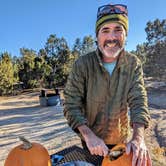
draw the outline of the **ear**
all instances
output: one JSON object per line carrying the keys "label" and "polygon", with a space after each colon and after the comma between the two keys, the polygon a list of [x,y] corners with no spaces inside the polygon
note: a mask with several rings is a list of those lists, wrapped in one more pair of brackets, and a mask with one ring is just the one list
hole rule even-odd
{"label": "ear", "polygon": [[97,47],[98,45],[97,36],[96,38],[95,36],[95,43]]}
{"label": "ear", "polygon": [[125,34],[124,42],[124,46],[128,45],[127,44],[127,34]]}
{"label": "ear", "polygon": [[128,35],[128,31],[126,30],[125,30],[125,35],[126,39]]}

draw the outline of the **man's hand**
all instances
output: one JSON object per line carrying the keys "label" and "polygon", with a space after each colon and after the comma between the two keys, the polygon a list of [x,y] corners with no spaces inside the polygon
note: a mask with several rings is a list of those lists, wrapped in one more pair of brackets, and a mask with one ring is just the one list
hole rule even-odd
{"label": "man's hand", "polygon": [[132,140],[128,143],[126,148],[126,152],[128,155],[131,151],[133,152],[132,165],[133,166],[152,166],[152,164],[150,156],[147,148],[144,141],[144,125],[136,123],[134,124],[133,125],[133,129],[134,131]]}
{"label": "man's hand", "polygon": [[97,137],[87,126],[83,125],[81,126],[79,126],[78,129],[84,138],[87,146],[91,154],[94,155],[106,156],[108,153],[108,148],[105,144],[103,140]]}
{"label": "man's hand", "polygon": [[88,137],[86,137],[85,141],[88,148],[91,154],[94,155],[106,156],[108,153],[108,149],[103,140],[102,140],[95,135],[93,134],[89,135]]}

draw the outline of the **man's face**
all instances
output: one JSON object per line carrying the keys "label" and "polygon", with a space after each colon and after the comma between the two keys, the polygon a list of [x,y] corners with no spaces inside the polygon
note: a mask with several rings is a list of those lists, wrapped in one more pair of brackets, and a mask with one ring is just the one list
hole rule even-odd
{"label": "man's face", "polygon": [[100,29],[98,33],[97,40],[98,42],[98,46],[103,55],[103,61],[107,62],[108,61],[112,62],[112,61],[116,60],[119,54],[122,50],[124,48],[126,37],[126,33],[124,28],[121,24],[115,23],[110,23],[103,25]]}

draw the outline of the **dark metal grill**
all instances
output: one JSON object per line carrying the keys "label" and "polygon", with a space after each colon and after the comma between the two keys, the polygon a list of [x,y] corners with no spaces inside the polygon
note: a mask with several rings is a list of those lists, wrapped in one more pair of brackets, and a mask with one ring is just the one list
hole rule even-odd
{"label": "dark metal grill", "polygon": [[83,149],[77,146],[74,146],[70,147],[61,151],[51,155],[51,159],[54,155],[61,155],[65,157],[57,163],[52,165],[55,166],[60,166],[58,165],[63,164],[67,162],[76,161],[83,161],[91,163],[96,166],[101,166],[102,161],[103,157],[99,156],[93,155],[90,154],[89,151]]}

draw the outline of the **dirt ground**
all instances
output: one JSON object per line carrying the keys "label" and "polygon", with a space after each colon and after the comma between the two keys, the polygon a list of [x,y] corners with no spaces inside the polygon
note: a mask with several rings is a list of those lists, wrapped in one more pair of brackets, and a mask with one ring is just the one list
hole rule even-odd
{"label": "dirt ground", "polygon": [[[39,104],[39,92],[33,92],[31,93],[24,93],[20,95],[8,97],[0,97],[0,166],[4,166],[4,161],[7,155],[12,148],[20,144],[18,136],[24,136],[28,139],[33,142],[38,142],[44,145],[48,150],[50,155],[72,145],[80,145],[80,140],[73,131],[69,128],[65,119],[63,115],[63,106],[57,106],[41,107]],[[166,102],[166,88],[165,84],[151,83],[147,81],[148,96],[149,102],[149,108],[151,113],[152,121],[150,128],[146,130],[146,143],[150,151],[152,158],[153,162],[153,166],[166,166]]]}

